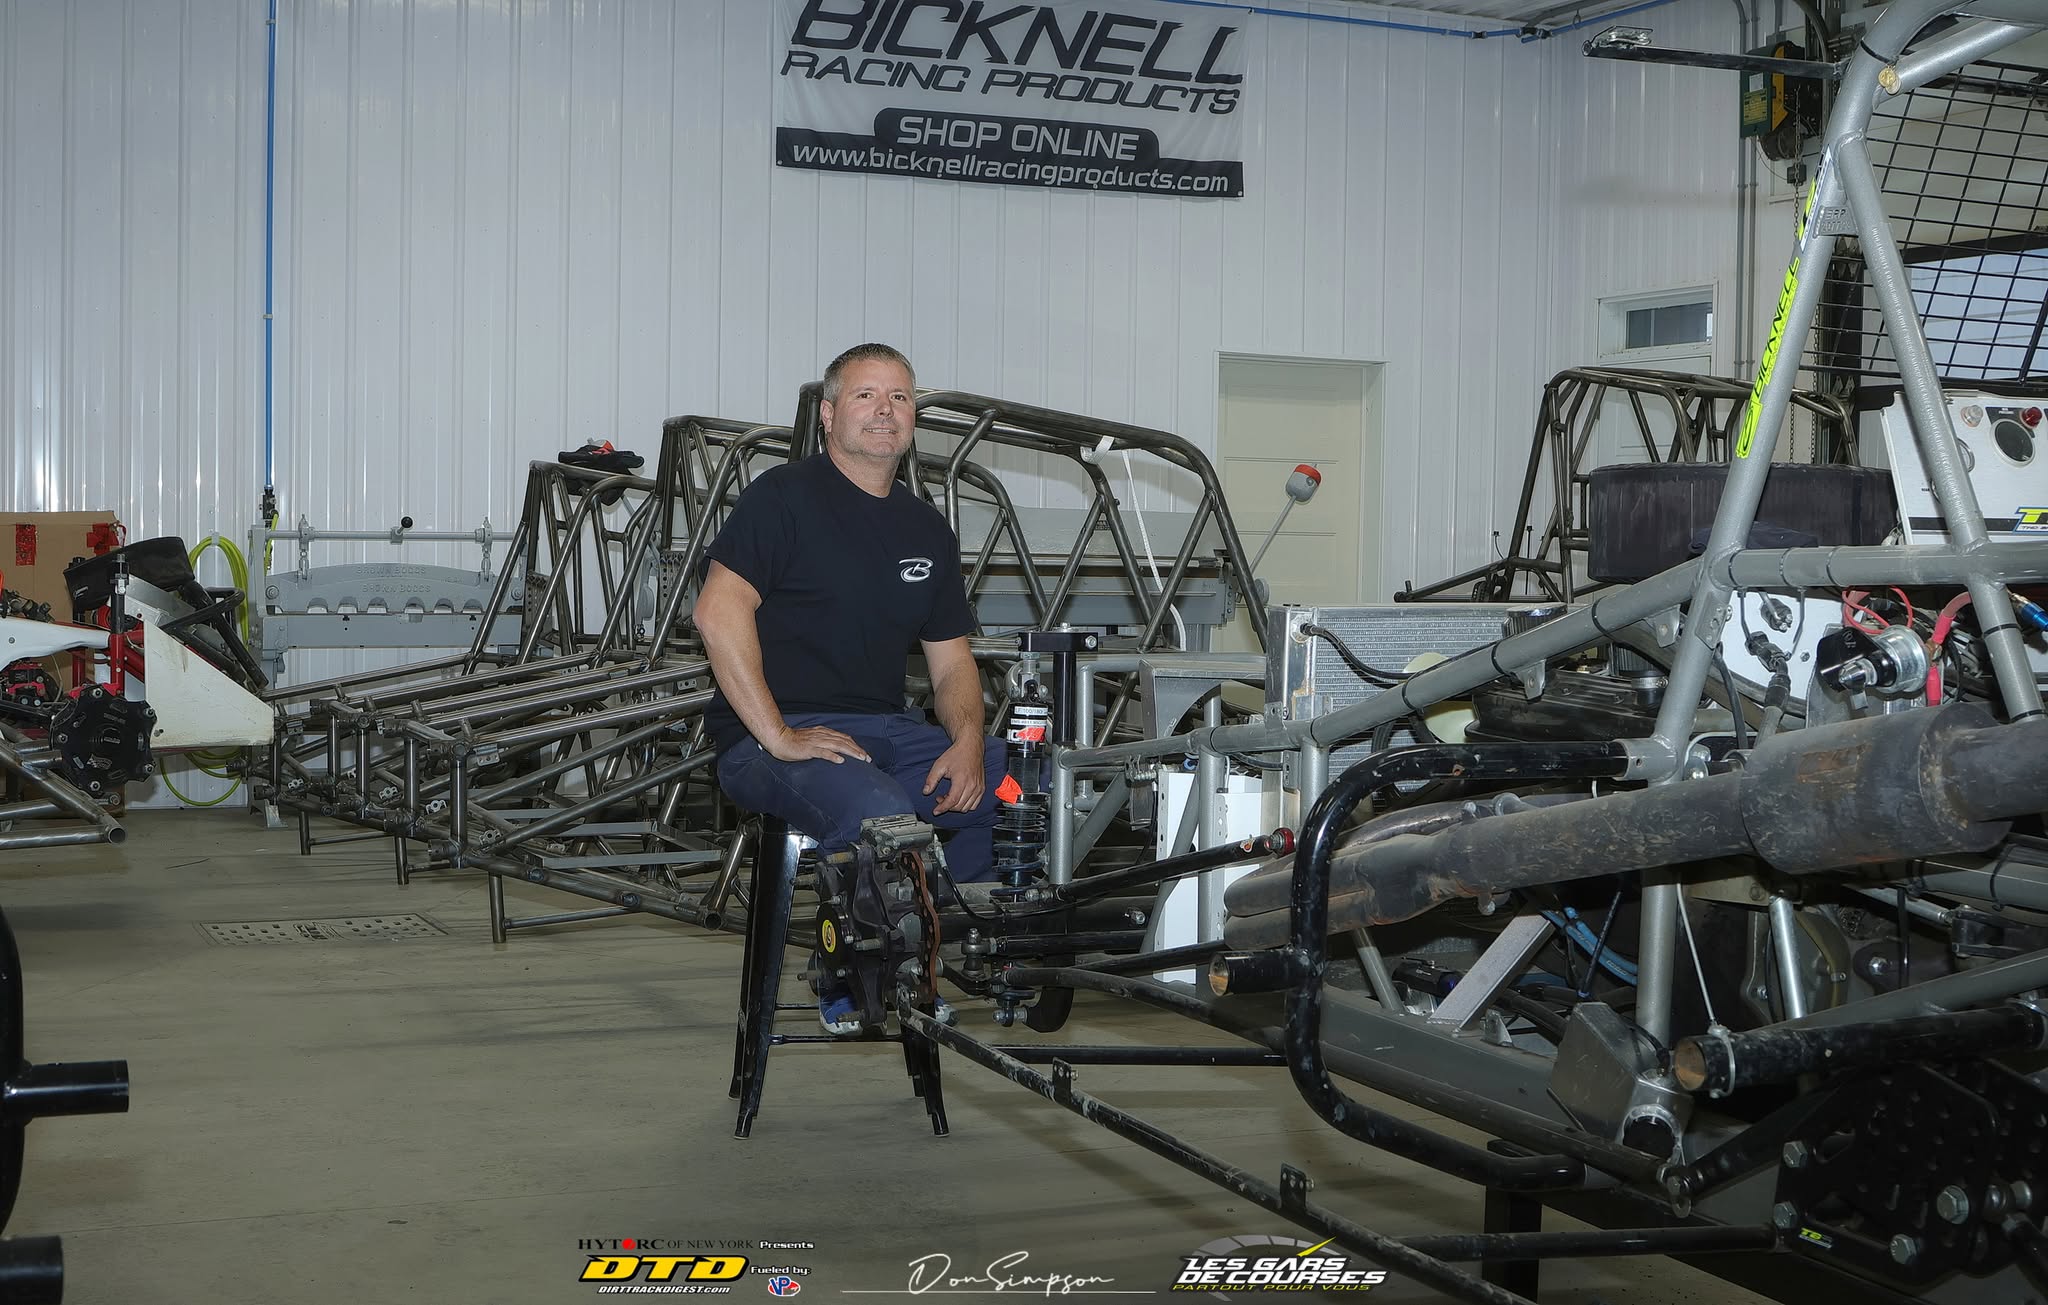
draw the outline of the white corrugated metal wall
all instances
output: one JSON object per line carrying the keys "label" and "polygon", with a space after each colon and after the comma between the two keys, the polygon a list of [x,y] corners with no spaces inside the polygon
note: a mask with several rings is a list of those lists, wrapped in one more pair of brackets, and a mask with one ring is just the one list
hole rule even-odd
{"label": "white corrugated metal wall", "polygon": [[[1548,307],[1560,366],[1590,363],[1597,357],[1599,299],[1699,286],[1715,286],[1717,311],[1713,354],[1716,374],[1729,375],[1734,365],[1738,168],[1744,144],[1738,136],[1738,74],[1726,71],[1586,58],[1576,42],[1554,42],[1545,83],[1546,101],[1555,110],[1547,131],[1556,165],[1547,173],[1547,206],[1557,215],[1545,253],[1558,289]],[[1726,0],[1688,0],[1629,19],[1653,27],[1657,46],[1730,53],[1739,47],[1736,8]]]}
{"label": "white corrugated metal wall", "polygon": [[6,404],[7,433],[0,476],[9,510],[118,510],[140,530],[211,528],[207,509],[224,493],[250,503],[251,469],[260,480],[263,22],[249,7],[163,3],[76,5],[10,0],[0,6],[0,401]]}
{"label": "white corrugated metal wall", "polygon": [[[335,528],[388,526],[402,511],[441,529],[510,522],[526,461],[600,435],[652,452],[661,418],[686,411],[785,421],[798,383],[857,338],[903,342],[922,381],[1164,427],[1213,447],[1219,352],[1384,361],[1383,589],[1478,562],[1517,488],[1537,388],[1555,368],[1582,359],[1598,293],[1732,277],[1733,75],[1593,63],[1571,36],[1537,46],[1253,16],[1247,198],[1204,202],[831,176],[773,168],[769,148],[771,6],[758,0],[284,0],[278,42],[276,467],[284,515]],[[0,380],[11,435],[0,457],[11,508],[117,508],[137,535],[246,531],[262,485],[264,3],[0,3]],[[1734,9],[1716,0],[1677,0],[1658,20],[1660,41],[1727,47]]]}
{"label": "white corrugated metal wall", "polygon": [[[1596,365],[1691,370],[1668,361],[1601,358],[1601,300],[1710,286],[1715,304],[1711,372],[1726,377],[1737,373],[1739,171],[1742,152],[1755,147],[1739,138],[1739,74],[1728,71],[1588,58],[1577,40],[1552,42],[1544,84],[1546,104],[1554,110],[1546,132],[1552,165],[1546,172],[1543,205],[1554,215],[1543,257],[1554,278],[1547,310],[1552,374],[1566,367]],[[1658,47],[1730,53],[1741,46],[1737,8],[1726,0],[1685,0],[1624,21],[1651,26]],[[1529,522],[1539,537],[1550,521],[1554,498],[1547,478],[1536,486]],[[1531,389],[1514,440],[1525,460],[1534,431],[1538,393]],[[1504,532],[1514,520],[1509,506],[1498,521]]]}

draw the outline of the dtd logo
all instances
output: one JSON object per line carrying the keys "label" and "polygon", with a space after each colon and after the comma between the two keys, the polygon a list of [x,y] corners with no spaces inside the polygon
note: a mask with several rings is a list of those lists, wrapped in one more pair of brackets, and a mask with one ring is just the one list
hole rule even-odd
{"label": "dtd logo", "polygon": [[592,1255],[582,1272],[579,1281],[622,1282],[644,1276],[649,1282],[667,1282],[675,1279],[684,1266],[689,1266],[683,1276],[688,1282],[731,1281],[743,1275],[749,1262],[742,1256]]}

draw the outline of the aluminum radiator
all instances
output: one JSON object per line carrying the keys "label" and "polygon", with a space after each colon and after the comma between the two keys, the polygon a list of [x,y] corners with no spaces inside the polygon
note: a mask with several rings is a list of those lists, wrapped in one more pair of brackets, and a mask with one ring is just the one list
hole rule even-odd
{"label": "aluminum radiator", "polygon": [[[1407,670],[1417,657],[1432,653],[1451,658],[1503,638],[1510,613],[1531,611],[1526,605],[1455,603],[1273,608],[1267,644],[1266,717],[1271,724],[1310,719],[1356,704],[1385,690],[1355,674],[1329,640],[1303,634],[1302,627],[1315,624],[1337,636],[1370,668],[1397,672]],[[1339,748],[1331,755],[1329,773],[1333,777],[1371,752],[1369,738]],[[1461,732],[1463,714],[1453,707],[1430,718],[1451,723]],[[1403,726],[1392,735],[1394,744],[1415,742],[1413,734]]]}

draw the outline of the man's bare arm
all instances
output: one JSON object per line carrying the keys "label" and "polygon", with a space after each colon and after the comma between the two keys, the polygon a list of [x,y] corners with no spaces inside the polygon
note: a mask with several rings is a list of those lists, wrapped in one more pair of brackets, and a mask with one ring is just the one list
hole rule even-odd
{"label": "man's bare arm", "polygon": [[982,799],[986,784],[983,762],[985,716],[980,678],[967,637],[922,644],[933,684],[935,711],[953,743],[932,766],[923,791],[930,795],[944,778],[951,785],[935,806],[935,814],[973,809]]}
{"label": "man's bare arm", "polygon": [[693,610],[693,620],[703,638],[717,683],[742,723],[763,749],[778,760],[823,759],[838,763],[848,756],[865,761],[871,758],[849,735],[823,727],[791,730],[766,685],[755,614],[762,600],[752,585],[732,570],[713,560]]}

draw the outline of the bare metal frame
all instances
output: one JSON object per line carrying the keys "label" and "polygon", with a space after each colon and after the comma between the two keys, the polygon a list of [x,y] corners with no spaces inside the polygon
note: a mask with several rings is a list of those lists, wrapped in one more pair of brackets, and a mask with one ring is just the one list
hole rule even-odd
{"label": "bare metal frame", "polygon": [[[1602,406],[1611,393],[1626,398],[1635,446],[1645,462],[1725,462],[1739,435],[1751,395],[1750,385],[1708,376],[1611,368],[1572,368],[1553,377],[1542,393],[1514,522],[1506,537],[1506,556],[1422,587],[1406,586],[1395,601],[1460,600],[1503,602],[1516,600],[1574,602],[1587,591],[1576,576],[1572,558],[1586,547],[1585,465],[1599,422],[1610,419]],[[1807,391],[1793,391],[1789,403],[1816,422],[1815,461],[1822,463],[1855,462],[1854,419],[1842,399]],[[1521,553],[1541,489],[1548,486],[1551,515],[1531,552]],[[1673,429],[1660,447],[1649,413],[1669,411]],[[1526,576],[1539,592],[1517,595],[1514,588]]]}
{"label": "bare metal frame", "polygon": [[[668,420],[652,477],[536,462],[530,469],[522,513],[472,647],[447,659],[280,689],[268,696],[280,714],[280,736],[257,780],[259,797],[297,813],[304,852],[315,846],[312,817],[333,817],[365,828],[343,839],[392,836],[400,880],[414,872],[408,845],[425,847],[429,866],[489,871],[493,936],[502,940],[511,929],[641,910],[712,927],[731,922],[740,853],[716,809],[701,829],[678,825],[692,791],[708,799],[712,754],[700,717],[710,696],[708,666],[686,618],[708,545],[750,480],[807,446],[793,429],[687,415]],[[921,496],[944,503],[956,524],[963,504],[977,500],[992,512],[986,534],[962,547],[970,601],[1001,566],[1023,577],[1033,618],[1045,626],[1061,620],[1099,529],[1115,540],[1115,560],[1145,619],[1138,646],[1156,645],[1186,577],[1201,567],[1232,574],[1242,599],[1257,607],[1213,469],[1196,447],[1169,434],[991,400],[943,394],[920,396],[920,426],[943,435],[965,432],[950,453],[907,456],[903,476]],[[1114,488],[1092,458],[1106,438],[1185,473],[1200,505],[1164,581],[1146,585]],[[1071,460],[1095,493],[1069,548],[1052,561],[1035,555],[1002,479],[967,455],[990,444]],[[502,880],[509,876],[604,902],[597,910],[516,920],[506,914]],[[483,631],[517,613],[522,637],[510,656],[493,653]],[[1129,675],[1110,713],[1115,722],[1136,686]],[[999,664],[1002,644],[983,641],[977,654]],[[1006,701],[1000,674],[991,676],[999,720]],[[800,412],[816,413],[816,386],[801,395]],[[1222,560],[1197,552],[1220,537]]]}

